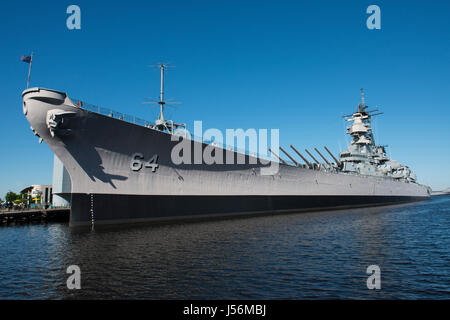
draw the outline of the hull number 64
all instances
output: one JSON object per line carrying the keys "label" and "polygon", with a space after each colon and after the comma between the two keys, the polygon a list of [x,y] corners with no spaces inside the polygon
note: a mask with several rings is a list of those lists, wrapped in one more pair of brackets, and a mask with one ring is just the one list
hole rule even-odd
{"label": "hull number 64", "polygon": [[152,156],[150,160],[146,161],[144,160],[144,156],[140,153],[134,153],[131,158],[130,167],[131,171],[139,171],[144,166],[147,168],[151,168],[154,173],[159,166],[157,163],[158,159],[158,155],[156,154]]}

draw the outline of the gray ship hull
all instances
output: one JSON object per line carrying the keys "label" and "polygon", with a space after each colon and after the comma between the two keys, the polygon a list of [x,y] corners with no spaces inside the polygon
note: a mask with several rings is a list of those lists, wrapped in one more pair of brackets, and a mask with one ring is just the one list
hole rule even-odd
{"label": "gray ship hull", "polygon": [[[98,224],[107,224],[145,222],[157,222],[243,215],[308,211],[325,209],[370,206],[424,200],[429,198],[428,187],[415,183],[408,183],[380,177],[349,175],[314,170],[282,164],[275,175],[261,175],[262,164],[249,164],[247,155],[245,164],[174,164],[171,159],[171,152],[178,141],[172,141],[170,134],[110,117],[78,107],[63,93],[49,89],[33,88],[23,92],[24,112],[35,133],[45,141],[63,163],[71,178],[71,226]],[[146,160],[158,155],[157,170],[144,167],[134,171],[130,166],[133,156],[138,153]],[[204,143],[192,142],[192,149],[205,147]],[[224,150],[224,158],[230,155],[236,159],[237,153]]]}

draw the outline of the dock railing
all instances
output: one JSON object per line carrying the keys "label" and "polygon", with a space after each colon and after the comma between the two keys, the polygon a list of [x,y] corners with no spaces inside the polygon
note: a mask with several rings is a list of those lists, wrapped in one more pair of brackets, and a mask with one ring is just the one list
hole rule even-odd
{"label": "dock railing", "polygon": [[19,212],[35,211],[39,211],[44,210],[42,211],[51,210],[62,210],[66,209],[70,210],[70,205],[61,206],[45,205],[35,205],[31,206],[27,206],[21,207],[22,206],[4,207],[0,208],[0,214],[6,213]]}

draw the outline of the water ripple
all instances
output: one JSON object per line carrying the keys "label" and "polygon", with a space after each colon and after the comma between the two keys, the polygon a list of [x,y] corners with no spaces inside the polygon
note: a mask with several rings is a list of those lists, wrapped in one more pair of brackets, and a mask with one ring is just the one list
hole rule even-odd
{"label": "water ripple", "polygon": [[[0,266],[0,298],[15,299],[260,299],[356,299],[450,299],[450,197],[439,197],[429,201],[410,205],[285,215],[200,223],[115,229],[80,233],[68,228],[67,224],[29,225],[0,228],[0,255],[2,259]],[[82,290],[68,290],[66,268],[73,263],[81,267]],[[374,264],[381,267],[382,290],[368,290],[366,268]]]}

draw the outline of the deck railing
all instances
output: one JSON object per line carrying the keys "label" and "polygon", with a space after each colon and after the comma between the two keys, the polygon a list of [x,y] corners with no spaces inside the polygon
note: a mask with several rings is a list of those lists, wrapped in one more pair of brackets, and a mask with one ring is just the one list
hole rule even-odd
{"label": "deck railing", "polygon": [[[137,117],[125,114],[115,111],[111,109],[103,108],[99,106],[87,103],[79,99],[71,98],[72,102],[78,107],[85,110],[104,115],[116,119],[135,124],[141,126],[149,128],[154,128],[154,123],[148,121]],[[233,151],[250,156],[255,157],[266,160],[271,160],[277,162],[279,160],[271,159],[271,155],[257,154],[251,153],[247,150],[239,148],[235,146],[231,146],[224,144],[218,144],[217,147],[221,147],[225,150]],[[211,142],[206,141],[201,137],[196,136],[192,134],[188,131],[191,140],[208,144]],[[292,161],[284,160],[289,163]]]}
{"label": "deck railing", "polygon": [[149,128],[153,126],[154,124],[148,121],[134,116],[121,113],[113,110],[90,104],[78,99],[72,99],[71,97],[72,102],[78,107],[82,109],[100,114],[107,116],[127,122],[135,124]]}

